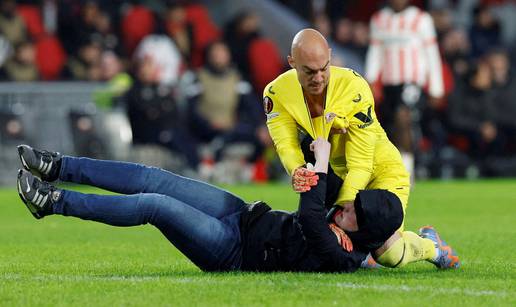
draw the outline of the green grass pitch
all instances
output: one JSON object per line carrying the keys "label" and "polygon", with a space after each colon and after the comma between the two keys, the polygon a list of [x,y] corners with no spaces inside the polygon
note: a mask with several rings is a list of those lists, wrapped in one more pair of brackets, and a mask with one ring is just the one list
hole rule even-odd
{"label": "green grass pitch", "polygon": [[[122,306],[162,306],[219,306],[223,305],[246,306],[431,306],[516,306],[515,291],[516,269],[516,181],[512,180],[480,181],[418,182],[412,192],[405,228],[416,231],[421,225],[432,224],[459,253],[463,267],[456,271],[439,271],[427,262],[413,264],[400,269],[359,270],[356,274],[256,273],[203,273],[183,256],[152,226],[118,228],[72,218],[52,216],[39,221],[35,220],[24,207],[14,189],[0,189],[0,306]],[[297,205],[297,196],[286,185],[231,186],[229,189],[248,200],[264,199],[275,208],[293,210]],[[90,193],[94,189],[73,187]]]}

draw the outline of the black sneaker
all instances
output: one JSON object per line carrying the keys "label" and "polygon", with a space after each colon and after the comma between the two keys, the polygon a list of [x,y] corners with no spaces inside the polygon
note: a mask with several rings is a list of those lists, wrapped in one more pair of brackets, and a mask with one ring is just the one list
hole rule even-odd
{"label": "black sneaker", "polygon": [[61,190],[48,183],[41,180],[33,175],[28,171],[19,169],[17,179],[17,187],[20,197],[34,217],[40,219],[52,213],[52,206],[59,198],[61,194]]}
{"label": "black sneaker", "polygon": [[27,145],[19,145],[17,148],[21,162],[24,168],[29,171],[41,178],[44,181],[52,182],[58,179],[61,163],[61,154],[57,152],[40,151],[33,148]]}

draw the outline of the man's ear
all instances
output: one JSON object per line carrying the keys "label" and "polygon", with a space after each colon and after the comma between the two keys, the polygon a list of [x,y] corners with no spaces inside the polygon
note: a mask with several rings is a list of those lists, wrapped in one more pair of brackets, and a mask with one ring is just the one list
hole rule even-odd
{"label": "man's ear", "polygon": [[295,66],[295,62],[292,56],[288,55],[287,58],[288,63],[290,67],[295,69],[296,68]]}

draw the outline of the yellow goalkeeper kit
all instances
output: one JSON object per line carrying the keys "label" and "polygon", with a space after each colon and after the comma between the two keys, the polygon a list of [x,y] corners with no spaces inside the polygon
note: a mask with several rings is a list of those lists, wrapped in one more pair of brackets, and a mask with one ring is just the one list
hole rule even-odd
{"label": "yellow goalkeeper kit", "polygon": [[[295,169],[305,164],[300,145],[300,134],[309,135],[313,138],[322,137],[328,140],[332,145],[330,159],[330,163],[336,174],[344,180],[336,204],[354,200],[358,191],[365,189],[386,189],[396,194],[400,199],[405,210],[408,200],[410,185],[409,175],[402,162],[399,151],[389,140],[377,119],[374,109],[374,100],[368,84],[359,74],[350,69],[331,66],[323,115],[312,119],[294,68],[287,71],[268,84],[264,90],[264,109],[267,116],[267,125],[279,156],[287,171],[291,176]],[[330,134],[331,128],[346,129],[346,134]]]}

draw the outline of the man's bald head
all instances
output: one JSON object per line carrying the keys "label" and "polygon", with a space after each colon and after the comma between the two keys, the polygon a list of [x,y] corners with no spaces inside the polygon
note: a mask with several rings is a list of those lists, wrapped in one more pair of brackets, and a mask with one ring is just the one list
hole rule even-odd
{"label": "man's bald head", "polygon": [[303,29],[296,34],[293,40],[291,48],[291,53],[288,57],[288,61],[291,67],[296,69],[299,81],[304,90],[313,95],[319,95],[323,93],[328,83],[329,77],[329,71],[331,51],[326,40],[322,34],[313,29]]}
{"label": "man's bald head", "polygon": [[302,56],[311,55],[311,56],[316,55],[322,53],[328,53],[329,49],[328,43],[322,34],[316,30],[312,29],[303,29],[297,33],[294,37],[291,47],[291,54],[295,59],[298,55]]}

